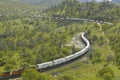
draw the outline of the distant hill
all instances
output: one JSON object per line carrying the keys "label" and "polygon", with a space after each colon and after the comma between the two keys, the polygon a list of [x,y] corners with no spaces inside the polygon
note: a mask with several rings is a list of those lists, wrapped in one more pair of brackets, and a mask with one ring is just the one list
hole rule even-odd
{"label": "distant hill", "polygon": [[[112,4],[111,5],[107,3],[106,4],[102,3],[98,3],[94,4],[90,2],[86,3],[80,3],[76,0],[72,1],[74,0],[68,0],[64,1],[60,4],[58,6],[54,6],[44,12],[46,12],[46,15],[53,16],[71,17],[88,18],[96,20],[96,19],[98,20],[107,21],[111,21],[115,19],[119,19],[119,11],[118,13],[119,9],[120,11],[119,6]],[[114,13],[114,17],[113,15]]]}
{"label": "distant hill", "polygon": [[120,4],[120,0],[114,0],[111,2],[118,3]]}
{"label": "distant hill", "polygon": [[63,0],[0,0],[0,2],[6,2],[7,1],[8,3],[11,2],[23,3],[32,4],[43,6],[48,7],[59,4],[59,3],[63,1]]}
{"label": "distant hill", "polygon": [[51,5],[52,4],[56,4],[62,1],[63,0],[21,0],[19,1],[28,3],[39,4],[46,4]]}
{"label": "distant hill", "polygon": [[[94,1],[99,2],[103,2],[104,0],[77,0],[80,2],[90,2]],[[108,1],[111,1],[113,3],[120,3],[120,0],[110,0]],[[106,0],[107,2],[108,0]]]}

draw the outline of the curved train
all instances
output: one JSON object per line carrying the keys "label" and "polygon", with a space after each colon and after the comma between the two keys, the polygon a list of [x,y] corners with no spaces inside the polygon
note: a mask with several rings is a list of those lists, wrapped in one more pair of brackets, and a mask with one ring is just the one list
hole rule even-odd
{"label": "curved train", "polygon": [[71,55],[67,56],[63,58],[58,59],[51,61],[39,64],[37,64],[37,69],[43,69],[49,67],[50,67],[64,63],[72,60],[84,54],[88,51],[90,47],[90,43],[86,38],[84,35],[86,33],[82,33],[81,36],[82,40],[85,42],[86,46],[86,47],[82,49],[82,50]]}
{"label": "curved train", "polygon": [[[84,33],[82,33],[81,36],[82,39],[86,45],[83,49],[78,52],[75,53],[71,55],[67,56],[63,58],[58,59],[51,61],[43,63],[37,64],[34,66],[29,68],[34,68],[38,70],[47,69],[45,68],[51,67],[62,64],[63,63],[70,61],[77,58],[78,57],[84,54],[88,51],[90,47],[90,43],[84,35],[86,34]],[[5,78],[12,78],[10,77],[21,75],[24,71],[26,69],[20,69],[10,72],[5,72],[0,74],[0,79]]]}

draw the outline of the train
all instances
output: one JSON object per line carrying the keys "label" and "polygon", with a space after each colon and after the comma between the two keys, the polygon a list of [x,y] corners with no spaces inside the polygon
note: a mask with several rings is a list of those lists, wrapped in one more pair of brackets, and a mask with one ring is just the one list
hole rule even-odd
{"label": "train", "polygon": [[[39,71],[40,70],[44,69],[58,65],[65,63],[77,58],[78,57],[82,56],[84,54],[88,51],[90,47],[90,43],[85,36],[85,32],[81,34],[81,37],[84,42],[86,45],[83,49],[71,55],[67,56],[63,58],[58,59],[51,61],[43,63],[37,64],[34,66],[28,68],[34,68]],[[16,76],[21,75],[24,71],[25,70],[23,67],[22,69],[18,69],[11,72],[6,72],[0,73],[0,79],[13,77]]]}
{"label": "train", "polygon": [[58,59],[51,61],[39,64],[36,65],[38,70],[50,67],[62,64],[63,63],[65,63],[74,59],[78,57],[83,55],[84,54],[88,51],[90,47],[90,43],[84,35],[86,34],[84,33],[82,33],[81,36],[82,40],[85,42],[86,46],[81,50],[71,55],[67,56],[63,58]]}
{"label": "train", "polygon": [[83,21],[94,22],[104,24],[111,24],[113,23],[101,21],[96,19],[95,20],[91,19],[79,18],[74,18],[66,17],[63,15],[58,15],[46,16],[38,15],[34,15],[31,17],[38,18],[47,18],[51,19],[64,20],[68,20],[79,21]]}

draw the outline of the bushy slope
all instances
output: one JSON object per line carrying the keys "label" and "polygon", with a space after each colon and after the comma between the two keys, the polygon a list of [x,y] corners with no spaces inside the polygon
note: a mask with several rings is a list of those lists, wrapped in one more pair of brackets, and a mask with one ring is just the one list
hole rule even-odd
{"label": "bushy slope", "polygon": [[[19,3],[19,5],[13,5],[9,3],[9,4],[6,9],[5,2],[4,4],[0,3],[0,10],[1,12],[10,13],[5,17],[0,17],[1,20],[0,25],[0,71],[14,69],[22,67],[26,67],[34,64],[44,62],[63,57],[67,55],[69,55],[75,52],[76,50],[75,46],[69,47],[66,46],[65,43],[69,42],[72,37],[76,34],[88,30],[87,37],[91,42],[92,46],[91,47],[90,55],[82,64],[80,60],[76,63],[66,68],[58,69],[58,71],[51,71],[52,76],[55,73],[60,72],[63,76],[64,74],[71,77],[70,78],[70,79],[77,80],[81,79],[82,80],[97,80],[96,75],[98,71],[103,65],[107,63],[110,67],[111,68],[114,69],[115,77],[116,78],[113,78],[118,80],[120,75],[117,73],[120,73],[115,64],[120,65],[120,55],[119,50],[120,52],[119,45],[120,41],[119,40],[119,35],[120,23],[119,25],[120,10],[119,6],[117,6],[113,4],[109,5],[110,4],[97,3],[95,4],[91,3],[85,4],[87,3],[80,3],[75,0],[67,0],[56,6],[52,7],[48,9],[44,10],[43,14],[46,15],[54,16],[69,17],[73,17],[86,18],[95,19],[99,20],[110,21],[115,24],[111,25],[99,25],[95,23],[87,23],[83,21],[82,22],[61,20],[49,19],[42,18],[44,19],[35,19],[31,17],[27,16],[36,13],[34,12],[39,13],[39,10],[35,10],[36,6],[23,6],[23,4]],[[21,8],[23,8],[23,10],[28,10],[26,14],[21,14]],[[14,11],[14,13],[11,17],[10,11],[11,12]],[[63,79],[67,77],[65,77],[61,78]],[[61,79],[57,79],[57,80],[61,80]]]}
{"label": "bushy slope", "polygon": [[[80,2],[90,2],[94,1],[99,2],[103,2],[105,0],[77,0]],[[119,0],[109,0],[113,3],[115,3],[119,4],[120,2]],[[106,1],[107,1],[108,0],[106,0]]]}
{"label": "bushy slope", "polygon": [[[8,0],[7,2],[15,2],[19,3],[17,2],[21,3],[25,3],[30,4],[38,5],[46,7],[49,7],[53,5],[56,5],[63,1],[64,0]],[[2,1],[6,2],[5,0],[0,0],[1,1]]]}
{"label": "bushy slope", "polygon": [[102,27],[105,34],[109,40],[109,42],[110,46],[113,51],[115,55],[115,60],[118,66],[119,64],[120,66],[120,47],[119,49],[120,43],[120,39],[119,41],[120,37],[120,26],[119,22],[117,23],[113,23],[115,24],[111,26],[109,25],[103,25],[103,27]]}
{"label": "bushy slope", "polygon": [[[67,0],[63,2],[61,2],[63,3],[58,5],[58,6],[51,7],[48,11],[47,9],[47,14],[53,16],[57,16],[57,15],[59,16],[72,17],[87,18],[100,20],[107,21],[113,21],[115,19],[119,20],[120,13],[119,6],[113,5],[115,4],[111,4],[105,3],[107,4],[101,3],[96,3],[96,4],[89,2],[91,3],[80,3],[76,0]],[[114,17],[113,15],[114,13]]]}
{"label": "bushy slope", "polygon": [[62,1],[63,0],[21,0],[19,1],[24,2],[36,4],[50,4],[48,5],[56,4]]}
{"label": "bushy slope", "polygon": [[120,0],[113,0],[112,2],[116,3],[120,3]]}

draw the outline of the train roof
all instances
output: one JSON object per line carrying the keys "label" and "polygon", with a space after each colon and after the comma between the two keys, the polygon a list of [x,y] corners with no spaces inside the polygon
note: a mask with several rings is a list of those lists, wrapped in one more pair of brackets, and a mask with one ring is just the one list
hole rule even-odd
{"label": "train roof", "polygon": [[46,64],[53,62],[51,61],[47,62],[38,64],[36,65],[38,66]]}

